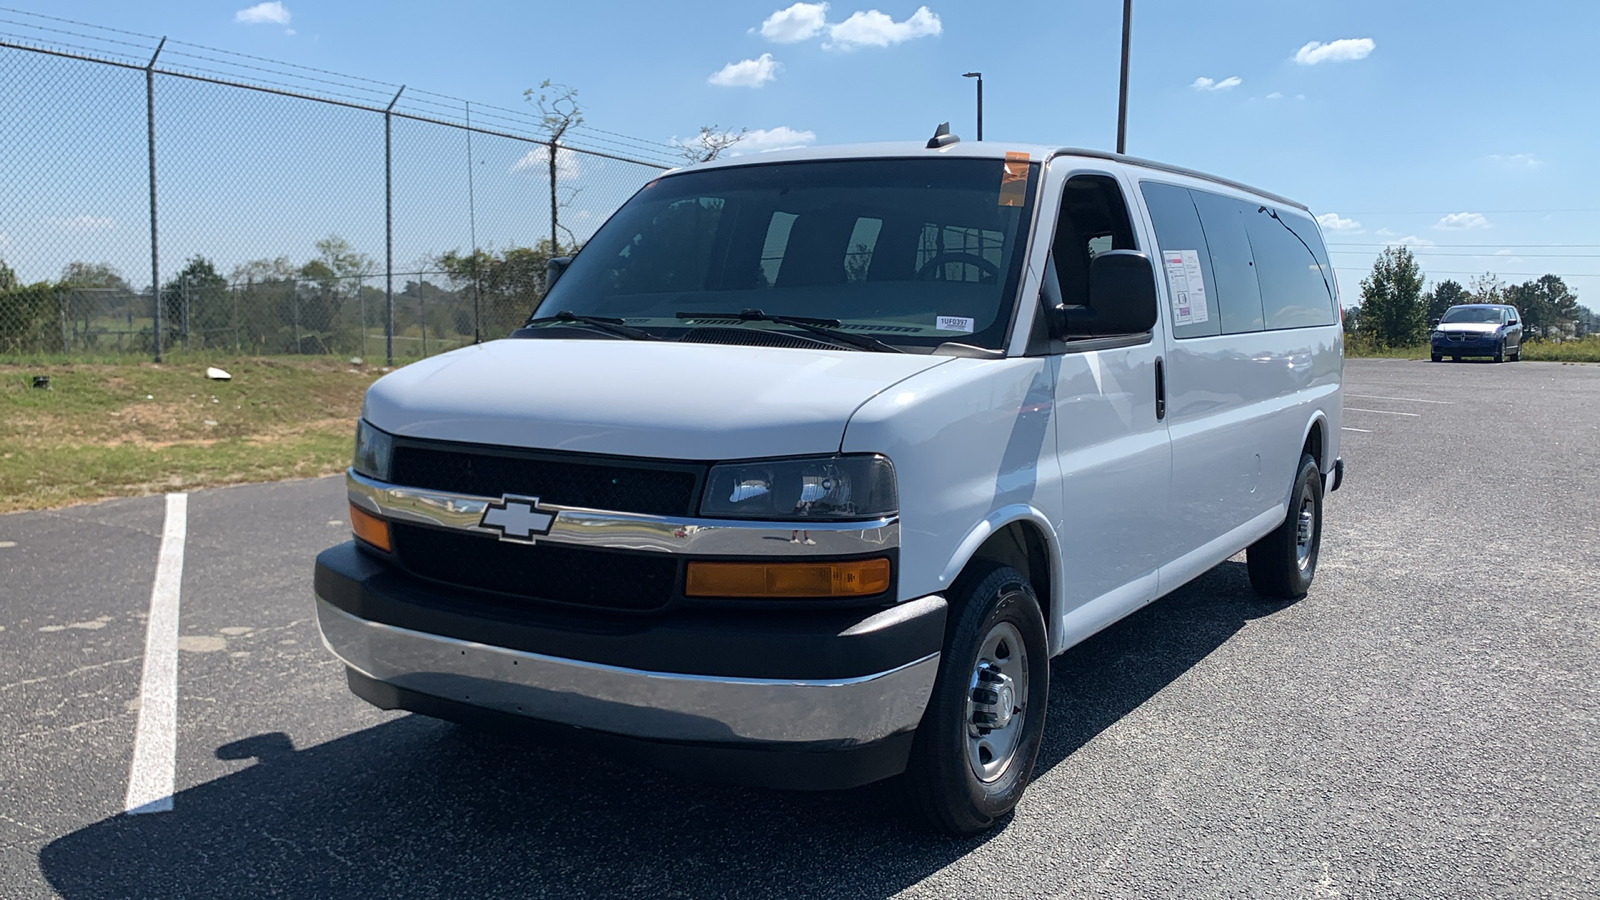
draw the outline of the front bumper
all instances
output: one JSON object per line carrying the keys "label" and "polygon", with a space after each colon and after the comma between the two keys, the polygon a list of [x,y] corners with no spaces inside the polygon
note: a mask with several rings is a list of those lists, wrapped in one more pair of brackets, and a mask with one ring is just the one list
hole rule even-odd
{"label": "front bumper", "polygon": [[[829,787],[863,783],[898,772],[934,684],[943,637],[947,603],[935,595],[881,610],[831,610],[815,612],[687,611],[643,623],[542,611],[492,595],[450,589],[415,579],[348,543],[319,555],[315,578],[319,627],[326,645],[351,671],[352,688],[377,705],[460,720],[472,709],[635,741],[777,754],[795,765],[749,768],[761,778],[738,778],[794,787]],[[874,749],[865,768],[805,765],[806,757]]]}
{"label": "front bumper", "polygon": [[1495,337],[1475,337],[1458,340],[1430,338],[1431,354],[1443,356],[1457,355],[1461,356],[1484,355],[1493,355],[1502,345],[1502,339]]}

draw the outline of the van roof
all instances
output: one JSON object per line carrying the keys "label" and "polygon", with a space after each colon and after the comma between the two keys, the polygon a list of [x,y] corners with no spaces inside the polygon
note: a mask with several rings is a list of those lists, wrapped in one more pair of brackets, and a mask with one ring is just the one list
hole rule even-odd
{"label": "van roof", "polygon": [[1134,168],[1164,172],[1200,179],[1240,190],[1309,212],[1308,207],[1297,201],[1233,180],[1169,164],[1101,150],[997,141],[975,142],[960,141],[938,149],[930,149],[922,142],[901,141],[896,142],[864,143],[789,149],[730,157],[675,170],[670,174],[684,171],[771,163],[841,159],[894,158],[920,158],[933,155],[958,157],[1003,159],[1008,152],[1024,152],[1032,162],[1043,162],[1058,156],[1079,157],[1104,160]]}

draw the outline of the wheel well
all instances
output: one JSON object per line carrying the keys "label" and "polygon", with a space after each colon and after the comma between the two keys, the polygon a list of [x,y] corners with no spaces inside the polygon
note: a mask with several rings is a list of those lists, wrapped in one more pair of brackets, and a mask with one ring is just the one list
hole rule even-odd
{"label": "wheel well", "polygon": [[1309,453],[1317,463],[1319,471],[1326,471],[1327,467],[1323,457],[1324,447],[1323,422],[1319,420],[1313,423],[1303,448],[1303,453]]}
{"label": "wheel well", "polygon": [[983,561],[1008,566],[1026,574],[1039,602],[1048,634],[1050,630],[1051,570],[1048,543],[1037,525],[1022,521],[1013,521],[989,536],[968,561],[965,571],[971,571],[976,563]]}

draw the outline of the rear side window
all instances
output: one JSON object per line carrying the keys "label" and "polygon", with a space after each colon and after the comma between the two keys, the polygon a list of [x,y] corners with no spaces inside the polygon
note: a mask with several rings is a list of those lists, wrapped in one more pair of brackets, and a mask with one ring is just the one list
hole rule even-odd
{"label": "rear side window", "polygon": [[1279,329],[1330,325],[1336,321],[1332,285],[1333,277],[1318,230],[1312,220],[1302,215],[1270,206],[1252,205],[1246,218],[1267,329]]}
{"label": "rear side window", "polygon": [[[1221,334],[1221,319],[1211,307],[1218,292],[1211,258],[1199,215],[1187,188],[1153,182],[1142,182],[1141,188],[1154,223],[1161,256],[1159,277],[1165,278],[1169,291],[1168,319],[1173,323],[1175,336],[1181,339]],[[1200,291],[1194,291],[1195,280],[1190,273],[1182,271],[1186,257],[1197,261],[1201,276],[1199,280]]]}
{"label": "rear side window", "polygon": [[1216,305],[1220,316],[1222,334],[1257,332],[1263,329],[1263,292],[1258,282],[1257,258],[1252,254],[1252,239],[1246,227],[1256,215],[1256,206],[1233,198],[1201,191],[1190,191],[1205,231],[1217,287]]}

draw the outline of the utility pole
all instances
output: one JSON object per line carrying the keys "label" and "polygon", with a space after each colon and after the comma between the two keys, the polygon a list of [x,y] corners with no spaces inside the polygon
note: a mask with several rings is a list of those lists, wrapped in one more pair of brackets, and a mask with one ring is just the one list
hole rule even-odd
{"label": "utility pole", "polygon": [[983,141],[983,81],[981,72],[964,73],[963,77],[976,78],[977,141]]}
{"label": "utility pole", "polygon": [[1125,153],[1127,106],[1131,26],[1131,12],[1132,0],[1124,0],[1121,57],[1121,68],[1116,153],[1121,154]]}

